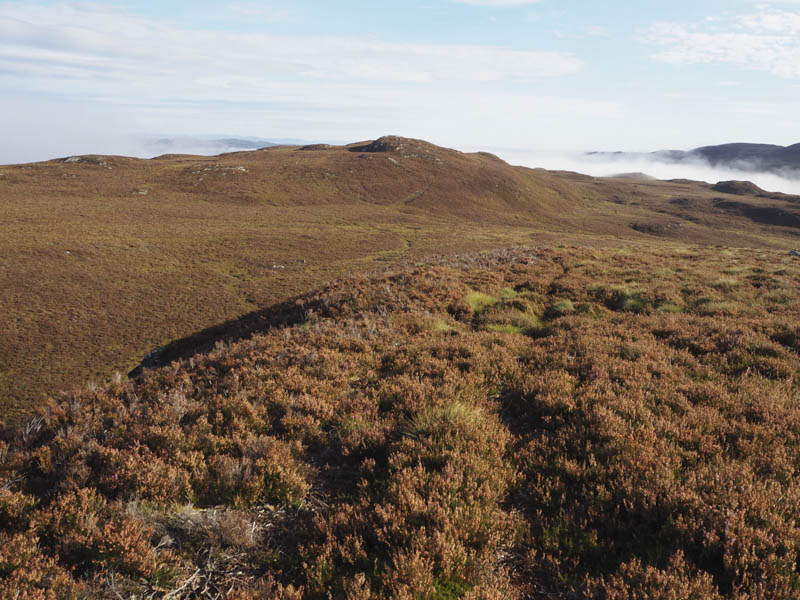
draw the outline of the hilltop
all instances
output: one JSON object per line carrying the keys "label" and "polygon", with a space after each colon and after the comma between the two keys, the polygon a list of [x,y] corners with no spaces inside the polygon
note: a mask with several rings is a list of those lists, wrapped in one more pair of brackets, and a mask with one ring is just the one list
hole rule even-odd
{"label": "hilltop", "polygon": [[725,194],[701,183],[589,178],[580,174],[513,167],[489,153],[463,153],[418,140],[389,136],[344,146],[281,146],[209,157],[167,155],[148,160],[114,156],[81,156],[0,168],[0,306],[4,319],[0,352],[0,406],[6,419],[20,419],[46,396],[133,370],[152,350],[164,347],[162,360],[187,356],[222,339],[236,339],[260,326],[263,309],[343,276],[425,259],[432,254],[448,255],[526,244],[572,243],[594,246],[701,244],[788,250],[796,246],[800,209],[795,199],[776,195]]}
{"label": "hilltop", "polygon": [[243,339],[142,374],[132,381],[119,378],[48,403],[20,429],[0,429],[0,596],[25,598],[72,597],[354,599],[694,598],[706,600],[796,597],[800,554],[800,405],[797,393],[800,358],[800,262],[785,251],[650,245],[615,250],[582,247],[532,248],[440,258],[343,279],[264,311],[264,326]]}

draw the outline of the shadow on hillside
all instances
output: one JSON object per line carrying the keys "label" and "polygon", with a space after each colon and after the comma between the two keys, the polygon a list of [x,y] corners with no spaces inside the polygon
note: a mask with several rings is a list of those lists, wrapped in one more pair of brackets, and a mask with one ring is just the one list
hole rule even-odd
{"label": "shadow on hillside", "polygon": [[722,198],[718,198],[713,201],[715,207],[747,218],[757,223],[774,226],[779,226],[795,228],[800,228],[800,213],[793,212],[779,207],[771,206],[756,206],[746,203],[727,200]]}
{"label": "shadow on hillside", "polygon": [[309,295],[295,297],[285,301],[212,326],[151,351],[138,366],[128,373],[129,378],[138,377],[145,368],[155,368],[169,364],[173,361],[187,359],[199,353],[205,353],[213,349],[218,342],[230,343],[245,339],[257,333],[276,327],[285,327],[301,323],[305,320],[308,308],[314,304]]}

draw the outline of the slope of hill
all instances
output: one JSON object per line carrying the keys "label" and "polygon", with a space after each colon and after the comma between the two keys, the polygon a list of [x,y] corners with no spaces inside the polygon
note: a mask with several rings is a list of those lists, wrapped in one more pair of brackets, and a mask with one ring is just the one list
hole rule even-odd
{"label": "slope of hill", "polygon": [[767,144],[737,143],[726,144],[696,148],[689,151],[665,150],[648,153],[606,152],[591,152],[589,156],[622,160],[631,158],[652,160],[657,162],[676,163],[701,161],[715,167],[719,166],[743,171],[779,173],[792,178],[800,178],[800,144],[795,144],[787,147]]}
{"label": "slope of hill", "polygon": [[698,599],[797,598],[800,551],[800,379],[800,262],[783,251],[640,245],[616,251],[576,247],[525,249],[444,259],[343,280],[273,310],[271,326],[250,338],[127,380],[122,379],[53,401],[22,428],[0,430],[0,596],[23,598],[79,597],[353,599],[694,598]]}
{"label": "slope of hill", "polygon": [[234,337],[260,323],[256,311],[354,271],[370,270],[404,260],[420,260],[433,253],[448,254],[521,244],[571,241],[604,246],[649,240],[659,244],[694,243],[789,249],[796,245],[796,221],[781,222],[780,215],[799,215],[798,204],[790,198],[726,195],[692,182],[627,181],[513,167],[487,153],[465,154],[416,140],[389,137],[347,146],[278,147],[211,157],[165,156],[150,160],[92,155],[0,169],[0,408],[5,416],[22,415],[46,395],[132,369],[153,349],[170,344],[167,357],[184,356],[221,338]]}

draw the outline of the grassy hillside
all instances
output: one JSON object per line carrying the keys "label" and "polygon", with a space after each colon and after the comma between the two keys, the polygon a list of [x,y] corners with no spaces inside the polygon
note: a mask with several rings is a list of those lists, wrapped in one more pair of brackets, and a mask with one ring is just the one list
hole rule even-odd
{"label": "grassy hillside", "polygon": [[188,337],[172,347],[174,357],[192,352],[198,331],[218,326],[200,337],[205,345],[230,332],[219,325],[351,273],[371,270],[404,260],[420,260],[433,253],[448,254],[521,244],[570,242],[609,246],[639,240],[661,244],[696,243],[788,249],[796,243],[798,228],[775,226],[775,215],[798,215],[798,204],[790,199],[724,195],[700,184],[598,180],[574,174],[515,168],[488,154],[463,154],[414,140],[383,138],[377,142],[341,147],[282,147],[210,157],[166,156],[151,160],[93,156],[0,168],[0,409],[7,419],[20,417],[46,395],[129,371],[153,348]]}
{"label": "grassy hillside", "polygon": [[800,524],[800,355],[800,261],[783,251],[641,245],[613,250],[579,247],[525,249],[442,259],[340,281],[262,315],[276,325],[254,336],[128,380],[120,378],[51,403],[24,427],[2,431],[0,446],[0,597],[30,598],[82,596],[199,598],[598,598],[790,599],[799,594]]}

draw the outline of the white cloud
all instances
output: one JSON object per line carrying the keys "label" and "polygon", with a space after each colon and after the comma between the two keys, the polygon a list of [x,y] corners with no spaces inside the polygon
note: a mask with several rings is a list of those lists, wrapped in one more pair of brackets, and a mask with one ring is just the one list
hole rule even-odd
{"label": "white cloud", "polygon": [[599,37],[610,37],[610,33],[605,27],[597,25],[589,25],[586,29],[587,34],[592,36]]}
{"label": "white cloud", "polygon": [[97,84],[114,80],[163,80],[170,83],[208,78],[239,86],[246,82],[287,77],[400,83],[526,81],[578,71],[582,65],[575,57],[563,53],[543,51],[521,51],[501,46],[407,43],[395,43],[359,37],[269,35],[264,33],[233,33],[192,30],[139,18],[127,14],[78,5],[45,6],[14,4],[0,7],[0,66],[4,71],[27,76],[60,76]]}
{"label": "white cloud", "polygon": [[495,7],[518,6],[528,5],[537,3],[541,0],[449,0],[454,3],[481,6]]}
{"label": "white cloud", "polygon": [[645,40],[666,47],[663,51],[656,53],[653,58],[660,61],[675,64],[730,64],[745,68],[769,72],[787,78],[800,77],[800,14],[763,7],[759,13],[742,16],[732,21],[722,23],[718,20],[710,21],[697,25],[664,22],[653,25],[643,36]]}
{"label": "white cloud", "polygon": [[266,6],[262,3],[250,2],[234,2],[228,5],[228,9],[232,12],[247,18],[256,18],[267,22],[276,23],[285,22],[290,20],[290,12],[285,9],[279,9]]}
{"label": "white cloud", "polygon": [[234,12],[248,17],[251,16],[257,16],[262,15],[264,11],[262,7],[254,3],[234,2],[229,5],[229,9]]}
{"label": "white cloud", "polygon": [[800,32],[800,14],[783,11],[774,11],[772,12],[764,12],[754,15],[749,15],[742,18],[742,24],[746,27],[757,32],[785,35],[793,35]]}
{"label": "white cloud", "polygon": [[[68,119],[77,105],[87,114],[97,114],[96,133],[105,133],[105,116],[114,115],[113,129],[130,122],[135,130],[168,133],[215,133],[318,139],[365,139],[391,131],[453,144],[460,139],[495,140],[534,135],[561,117],[571,124],[581,121],[571,111],[597,118],[615,114],[620,107],[614,102],[541,96],[539,81],[581,71],[583,62],[568,53],[519,49],[498,45],[390,42],[375,37],[291,35],[198,30],[166,21],[138,17],[115,8],[82,4],[43,5],[19,2],[0,4],[0,112],[0,130],[9,149],[15,143],[4,134],[30,97],[29,139],[47,139],[52,123]],[[36,124],[45,107],[56,115],[37,131]],[[6,90],[23,99],[11,107]]]}

